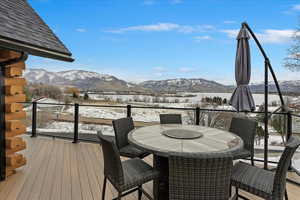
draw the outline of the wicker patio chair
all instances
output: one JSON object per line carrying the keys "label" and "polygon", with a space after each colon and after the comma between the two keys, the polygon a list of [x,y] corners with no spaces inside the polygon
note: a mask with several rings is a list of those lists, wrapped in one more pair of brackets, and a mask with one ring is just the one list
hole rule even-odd
{"label": "wicker patio chair", "polygon": [[138,157],[139,158],[143,158],[149,155],[149,153],[143,150],[137,148],[130,144],[129,144],[127,136],[128,136],[128,133],[134,129],[134,124],[132,118],[120,118],[122,119],[113,120],[112,122],[115,134],[115,138],[117,147],[119,150],[120,155],[125,157],[134,158]]}
{"label": "wicker patio chair", "polygon": [[143,161],[138,158],[131,159],[121,162],[119,153],[115,144],[115,143],[108,138],[103,136],[100,132],[97,135],[101,143],[103,156],[104,160],[104,179],[102,193],[102,200],[105,200],[105,195],[107,179],[108,179],[118,192],[118,197],[114,199],[120,200],[124,196],[133,192],[138,191],[138,199],[141,200],[143,193],[150,199],[154,199],[150,195],[143,190],[142,185],[146,183],[159,177],[159,172]]}
{"label": "wicker patio chair", "polygon": [[232,158],[231,154],[225,153],[215,153],[213,154],[199,155],[177,156],[173,156],[169,157],[169,195],[170,199],[175,200],[228,200],[230,195],[230,180],[233,164]]}
{"label": "wicker patio chair", "polygon": [[181,114],[160,114],[160,124],[182,124],[182,119]]}
{"label": "wicker patio chair", "polygon": [[254,165],[254,142],[256,131],[257,126],[257,122],[248,119],[242,118],[233,118],[231,122],[230,128],[229,131],[241,137],[244,143],[244,149],[233,154],[233,158],[234,160],[238,159],[249,158],[249,156],[251,160],[251,164]]}
{"label": "wicker patio chair", "polygon": [[258,196],[268,200],[282,200],[285,194],[285,199],[288,199],[286,188],[286,177],[287,171],[294,153],[299,146],[300,142],[299,138],[294,137],[292,136],[289,140],[281,157],[275,172],[269,171],[241,162],[234,165],[233,170],[231,181],[232,186],[236,186],[236,196],[241,197],[238,192],[239,188]]}

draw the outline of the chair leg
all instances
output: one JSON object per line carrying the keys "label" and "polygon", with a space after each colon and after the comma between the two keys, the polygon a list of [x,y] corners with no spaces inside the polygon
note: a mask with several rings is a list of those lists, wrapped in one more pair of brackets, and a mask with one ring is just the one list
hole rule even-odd
{"label": "chair leg", "polygon": [[138,200],[141,200],[142,198],[142,186],[139,186],[138,189]]}
{"label": "chair leg", "polygon": [[285,188],[285,200],[288,200],[287,188],[286,190]]}
{"label": "chair leg", "polygon": [[230,184],[229,188],[230,186],[229,191],[229,195],[231,198],[232,194],[232,184],[230,182]]}
{"label": "chair leg", "polygon": [[105,176],[104,178],[102,192],[102,200],[105,200],[105,193],[106,187],[107,179]]}
{"label": "chair leg", "polygon": [[236,194],[236,200],[238,200],[239,195],[238,188],[239,187],[235,187],[236,189],[235,196]]}

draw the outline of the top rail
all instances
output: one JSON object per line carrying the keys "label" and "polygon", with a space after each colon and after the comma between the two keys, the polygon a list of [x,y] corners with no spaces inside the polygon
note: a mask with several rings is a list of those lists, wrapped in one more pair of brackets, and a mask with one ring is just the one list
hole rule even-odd
{"label": "top rail", "polygon": [[292,113],[291,115],[295,117],[299,117],[300,119],[300,114],[296,114]]}
{"label": "top rail", "polygon": [[[176,110],[193,111],[197,109],[197,107],[174,107],[154,106],[135,106],[131,105],[131,108],[140,109],[161,109],[172,110]],[[88,104],[79,104],[80,107],[89,107],[116,108],[122,108],[126,109],[127,107],[127,105],[110,105],[92,104],[94,105]],[[237,111],[233,110],[223,109],[219,109],[203,108],[199,107],[200,111],[213,112],[226,112],[237,113]],[[74,106],[75,104],[55,103],[48,103],[36,102],[37,105],[45,105],[64,106]],[[243,111],[239,113],[249,113],[260,114],[264,114],[264,112],[262,111],[253,111],[247,112]],[[275,113],[269,112],[269,114],[274,114],[285,115],[288,113],[286,112],[277,112]],[[21,103],[27,104],[31,104],[34,102],[18,102]],[[292,114],[293,116],[300,117],[300,115],[294,114]]]}

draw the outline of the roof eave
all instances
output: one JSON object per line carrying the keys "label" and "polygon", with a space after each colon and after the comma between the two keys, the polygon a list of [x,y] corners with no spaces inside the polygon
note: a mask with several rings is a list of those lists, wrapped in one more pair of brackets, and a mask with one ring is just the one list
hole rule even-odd
{"label": "roof eave", "polygon": [[29,45],[21,42],[9,40],[10,39],[2,38],[0,36],[0,47],[7,49],[13,50],[19,52],[25,52],[32,55],[37,56],[54,59],[63,61],[72,62],[75,60],[71,56],[71,54],[63,53],[47,49],[40,47]]}

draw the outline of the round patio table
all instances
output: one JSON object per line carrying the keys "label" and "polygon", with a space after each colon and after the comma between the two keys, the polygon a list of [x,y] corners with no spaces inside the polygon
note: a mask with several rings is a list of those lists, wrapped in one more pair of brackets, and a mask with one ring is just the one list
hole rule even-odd
{"label": "round patio table", "polygon": [[153,161],[154,168],[158,169],[162,175],[160,180],[154,181],[154,195],[155,199],[161,199],[165,200],[168,199],[168,155],[173,154],[179,155],[182,153],[191,153],[195,154],[219,152],[228,152],[232,153],[239,151],[243,148],[243,142],[241,138],[234,134],[223,130],[208,127],[191,125],[171,124],[166,124],[162,125],[156,125],[139,128],[131,131],[128,136],[128,142],[140,149],[153,153],[154,156]]}

